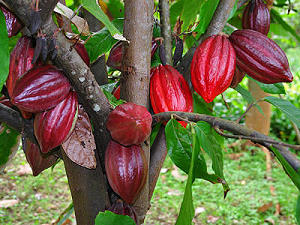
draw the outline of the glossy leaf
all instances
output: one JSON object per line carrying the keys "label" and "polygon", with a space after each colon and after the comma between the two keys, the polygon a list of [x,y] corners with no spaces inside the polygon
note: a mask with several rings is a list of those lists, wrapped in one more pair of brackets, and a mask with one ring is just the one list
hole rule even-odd
{"label": "glossy leaf", "polygon": [[194,92],[193,95],[193,112],[195,113],[211,115],[213,114],[213,103],[206,103],[204,100],[198,93]]}
{"label": "glossy leaf", "polygon": [[107,91],[104,89],[102,89],[103,92],[113,108],[115,108],[117,106],[126,102],[125,100],[119,99],[119,100],[115,98],[115,96],[111,93]]}
{"label": "glossy leaf", "polygon": [[256,81],[255,81],[260,87],[264,92],[272,94],[286,94],[285,89],[282,83],[268,84],[264,84],[260,82]]}
{"label": "glossy leaf", "polygon": [[170,23],[172,28],[174,26],[176,22],[178,17],[181,15],[183,8],[184,4],[184,0],[177,0],[179,1],[175,1],[170,7]]}
{"label": "glossy leaf", "polygon": [[160,130],[161,124],[162,123],[159,123],[155,125],[152,129],[152,131],[150,137],[150,147],[152,146]]}
{"label": "glossy leaf", "polygon": [[182,10],[183,10],[182,13],[181,20],[183,21],[182,30],[186,30],[194,21],[197,16],[204,1],[202,0],[185,0]]}
{"label": "glossy leaf", "polygon": [[10,59],[9,52],[9,41],[8,36],[5,19],[3,12],[0,9],[0,59],[1,63],[0,70],[0,92],[2,89],[3,85],[5,82],[7,78],[9,70],[9,57]]}
{"label": "glossy leaf", "polygon": [[8,127],[7,126],[7,125],[3,123],[1,124],[0,125],[0,172],[3,168],[4,170],[5,165],[8,161],[9,160],[9,156],[15,151],[14,149],[19,147],[20,139],[19,133],[12,129]]}
{"label": "glossy leaf", "polygon": [[116,27],[109,19],[106,14],[102,11],[101,7],[98,5],[96,1],[84,0],[82,0],[82,3],[83,7],[96,17],[99,20],[103,23],[113,37],[114,38],[118,40],[126,40],[121,33]]}
{"label": "glossy leaf", "polygon": [[124,16],[124,4],[122,2],[124,1],[116,0],[110,0],[107,2],[107,6],[113,18],[123,18]]}
{"label": "glossy leaf", "polygon": [[63,148],[67,156],[74,162],[79,165],[89,169],[93,169],[96,168],[96,163],[95,152],[96,146],[94,138],[92,131],[92,127],[87,114],[84,110],[82,106],[80,106],[78,112],[78,117],[73,131],[69,138],[62,144],[62,148]]}
{"label": "glossy leaf", "polygon": [[287,100],[271,96],[268,96],[264,98],[264,100],[270,103],[274,106],[281,110],[282,112],[286,114],[288,118],[296,124],[299,129],[300,127],[300,109],[299,109],[292,104],[292,103]]}
{"label": "glossy leaf", "polygon": [[104,211],[106,212],[100,212],[97,216],[95,220],[95,225],[121,225],[119,224],[126,225],[135,225],[135,224],[134,220],[130,217],[129,216],[119,215],[109,211]]}
{"label": "glossy leaf", "polygon": [[195,214],[195,212],[193,202],[192,189],[192,185],[194,181],[194,176],[195,178],[194,171],[195,165],[197,162],[197,160],[200,150],[199,146],[197,146],[197,139],[195,131],[193,127],[191,127],[192,143],[192,154],[190,166],[187,180],[183,199],[180,210],[179,215],[176,222],[176,225],[190,225],[192,224],[192,220]]}

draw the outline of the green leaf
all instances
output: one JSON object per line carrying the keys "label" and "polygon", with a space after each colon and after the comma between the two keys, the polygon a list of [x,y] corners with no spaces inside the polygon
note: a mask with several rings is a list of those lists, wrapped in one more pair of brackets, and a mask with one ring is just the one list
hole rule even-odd
{"label": "green leaf", "polygon": [[176,1],[171,5],[170,10],[170,23],[172,28],[173,28],[177,20],[177,19],[181,14],[183,9],[184,1],[185,0],[179,0],[177,1]]}
{"label": "green leaf", "polygon": [[117,106],[126,102],[125,100],[119,99],[119,100],[115,98],[113,94],[108,91],[107,91],[104,89],[102,89],[102,90],[109,102],[113,108],[117,107]]}
{"label": "green leaf", "polygon": [[113,37],[114,38],[118,40],[125,40],[121,33],[109,19],[106,15],[102,10],[100,6],[97,4],[96,0],[82,0],[82,3],[83,7],[96,17],[99,20],[103,23]]}
{"label": "green leaf", "polygon": [[234,5],[229,16],[227,20],[228,21],[234,16],[237,10],[237,6],[238,0],[236,0]]}
{"label": "green leaf", "polygon": [[298,189],[300,192],[300,174],[295,171],[292,167],[281,154],[275,147],[271,147],[272,151],[275,155],[283,167],[285,171],[288,175],[292,181]]}
{"label": "green leaf", "polygon": [[182,29],[184,31],[194,22],[199,12],[203,2],[203,0],[185,0],[183,5],[183,9],[182,13],[181,18],[183,22]]}
{"label": "green leaf", "polygon": [[297,224],[300,225],[300,193],[299,193],[296,205],[296,216]]}
{"label": "green leaf", "polygon": [[300,42],[300,37],[297,33],[289,24],[284,21],[280,15],[276,10],[272,8],[270,12],[271,14],[272,19],[274,19],[277,23],[281,24],[283,28],[287,31],[293,36],[297,39],[298,42]]}
{"label": "green leaf", "polygon": [[[112,47],[117,41],[117,40],[113,38],[109,31],[105,26],[103,29],[102,29],[90,38],[85,45],[86,48],[89,55],[90,61],[93,62],[101,55],[109,51]],[[118,29],[121,30],[123,29],[123,19],[115,19],[113,22]]]}
{"label": "green leaf", "polygon": [[7,126],[7,125],[3,123],[1,124],[0,125],[0,168],[6,164],[9,159],[10,154],[12,153],[14,148],[18,148],[20,139],[19,134],[18,132],[8,127]]}
{"label": "green leaf", "polygon": [[205,32],[211,20],[218,5],[219,1],[220,0],[208,0],[210,1],[205,1],[202,5],[199,15],[200,20],[198,25],[196,29],[194,31],[198,33],[197,37],[198,36],[199,36]]}
{"label": "green leaf", "polygon": [[110,83],[102,85],[100,87],[108,92],[112,93],[115,87],[118,82],[113,82],[115,83]]}
{"label": "green leaf", "polygon": [[288,118],[296,124],[299,129],[300,127],[300,110],[287,100],[271,96],[268,96],[264,98],[264,100],[270,103],[274,106],[281,110],[282,112],[286,114]]}
{"label": "green leaf", "polygon": [[135,224],[134,220],[130,217],[129,216],[119,215],[114,213],[110,211],[107,211],[103,212],[99,212],[95,220],[95,225],[135,225]]}
{"label": "green leaf", "polygon": [[248,76],[247,75],[248,79],[250,79],[257,83],[264,92],[272,94],[286,94],[285,89],[282,83],[269,84],[265,84],[258,81]]}
{"label": "green leaf", "polygon": [[193,112],[196,113],[203,114],[212,115],[213,109],[213,103],[206,103],[204,100],[198,93],[194,92],[193,95]]}
{"label": "green leaf", "polygon": [[186,185],[183,199],[180,210],[179,215],[176,222],[176,225],[190,225],[192,224],[192,220],[194,216],[195,212],[193,204],[192,187],[192,185],[194,181],[194,166],[197,161],[198,156],[199,154],[200,148],[196,146],[196,134],[194,129],[192,125],[191,127],[192,143],[192,156],[189,170],[188,177]]}
{"label": "green leaf", "polygon": [[5,82],[7,78],[9,70],[9,41],[8,36],[5,19],[3,12],[0,9],[0,60],[1,64],[0,69],[0,92],[2,89],[3,85]]}
{"label": "green leaf", "polygon": [[[166,142],[168,154],[171,159],[177,167],[187,174],[189,171],[192,154],[192,136],[191,132],[187,129],[183,128],[175,119],[171,119],[167,124],[165,128]],[[214,174],[209,174],[207,171],[207,167],[205,159],[203,154],[199,154],[197,160],[196,158],[197,163],[195,165],[195,177],[198,178],[204,179],[213,183],[218,183],[219,177]],[[199,147],[200,149],[200,143],[198,143]]]}
{"label": "green leaf", "polygon": [[124,4],[119,0],[110,0],[107,2],[107,6],[113,18],[123,18],[124,16]]}
{"label": "green leaf", "polygon": [[[243,86],[239,85],[233,90],[235,90],[241,94],[243,98],[247,101],[248,104],[250,104],[254,103],[255,100],[250,92],[242,87]],[[256,107],[259,111],[261,113],[264,115],[264,114],[261,107],[257,104],[255,104]]]}
{"label": "green leaf", "polygon": [[150,147],[152,146],[160,130],[161,124],[162,123],[159,123],[155,125],[152,129],[150,137]]}

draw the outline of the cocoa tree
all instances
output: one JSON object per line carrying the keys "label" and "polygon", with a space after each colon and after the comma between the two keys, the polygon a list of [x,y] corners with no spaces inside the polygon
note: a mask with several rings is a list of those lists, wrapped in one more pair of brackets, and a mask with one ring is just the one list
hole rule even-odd
{"label": "cocoa tree", "polygon": [[[188,174],[186,189],[176,224],[191,224],[194,214],[191,189],[194,179],[204,179],[223,186],[225,198],[230,188],[223,173],[222,136],[228,138],[247,139],[266,147],[276,156],[295,185],[300,189],[299,160],[288,148],[299,150],[299,146],[288,144],[247,128],[237,122],[215,117],[211,109],[213,99],[231,86],[245,97],[249,92],[237,84],[241,81],[234,74],[237,65],[243,73],[263,83],[282,88],[281,82],[292,82],[292,77],[284,52],[270,39],[264,35],[268,33],[269,17],[264,24],[257,25],[255,19],[263,11],[267,16],[273,1],[250,1],[249,5],[251,9],[243,19],[243,25],[244,31],[237,30],[241,25],[231,23],[230,18],[240,18],[240,10],[249,1],[222,0],[198,1],[149,1],[142,0],[108,1],[108,10],[99,7],[104,1],[82,1],[84,19],[78,16],[56,0],[4,0],[0,2],[19,19],[18,26],[8,27],[14,35],[22,28],[22,37],[11,54],[9,63],[7,32],[1,30],[4,62],[1,75],[3,98],[0,105],[0,119],[5,137],[11,140],[8,150],[18,143],[18,134],[22,135],[23,148],[35,176],[52,165],[60,157],[64,162],[74,205],[77,224],[94,224],[97,214],[107,209],[131,216],[137,224],[143,223],[167,151],[174,164]],[[121,71],[120,79],[119,96],[115,96],[133,104],[129,106],[118,100],[110,93],[112,85],[108,83],[105,59],[99,55],[110,52],[107,65]],[[285,100],[273,96],[262,99],[287,112],[290,119],[300,128],[299,110]],[[211,157],[213,174],[208,173],[204,153]],[[100,213],[95,222],[103,225],[107,214]],[[78,27],[77,36],[70,28],[70,21]],[[88,56],[79,40],[85,37]],[[12,152],[7,152],[1,165],[5,164]],[[124,16],[124,20],[109,21],[119,15]],[[133,175],[127,174],[130,165],[135,169]],[[115,165],[126,175],[116,174]],[[159,41],[160,60],[155,52]],[[279,21],[277,11],[270,14]],[[92,33],[102,27],[101,21],[105,26],[99,33]],[[289,27],[289,31],[299,40],[297,34]],[[111,41],[101,44],[102,38],[107,38]],[[119,224],[128,218],[118,217]],[[155,13],[160,13],[160,22],[158,23]],[[152,118],[145,108],[153,111]],[[95,49],[97,43],[104,49]],[[250,107],[257,104],[250,100]],[[88,55],[93,62],[89,66]],[[3,15],[1,25],[5,28]],[[114,214],[108,214],[109,218],[114,218]],[[152,119],[151,137],[149,132]],[[107,128],[105,122],[110,117]],[[85,21],[91,26],[88,30]],[[112,165],[114,161],[122,164]],[[233,85],[233,79],[239,80]],[[122,29],[116,29],[121,24]],[[151,56],[153,67],[151,71]],[[124,182],[127,177],[130,182]]]}

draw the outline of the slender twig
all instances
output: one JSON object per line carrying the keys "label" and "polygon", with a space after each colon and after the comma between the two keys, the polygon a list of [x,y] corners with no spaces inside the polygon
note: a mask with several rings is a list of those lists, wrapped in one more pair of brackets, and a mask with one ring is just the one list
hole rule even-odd
{"label": "slender twig", "polygon": [[293,145],[281,142],[275,141],[276,140],[271,140],[263,138],[251,137],[252,136],[237,135],[229,134],[225,133],[222,131],[216,126],[214,126],[215,131],[222,136],[229,138],[239,139],[243,139],[250,140],[253,142],[265,142],[271,144],[279,145],[291,148],[296,150],[300,150],[300,145]]}
{"label": "slender twig", "polygon": [[238,122],[239,124],[242,119],[249,111],[253,106],[258,104],[260,102],[264,100],[262,99],[260,99],[250,104],[246,110],[241,116],[241,117],[236,120],[237,124]]}

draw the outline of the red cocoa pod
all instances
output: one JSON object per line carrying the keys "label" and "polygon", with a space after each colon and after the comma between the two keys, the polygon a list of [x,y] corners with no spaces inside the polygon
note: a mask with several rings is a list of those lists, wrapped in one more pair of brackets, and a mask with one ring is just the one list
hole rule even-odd
{"label": "red cocoa pod", "polygon": [[208,103],[212,102],[214,98],[225,91],[230,85],[233,77],[236,64],[236,55],[234,50],[231,44],[226,36],[220,35],[213,35],[200,44],[195,51],[191,65],[191,78],[192,84],[196,92]]}
{"label": "red cocoa pod", "polygon": [[115,108],[109,115],[106,123],[106,127],[110,132],[112,139],[125,146],[142,144],[141,143],[148,139],[151,133],[152,117],[148,111],[146,107],[129,102],[120,105]]}
{"label": "red cocoa pod", "polygon": [[290,70],[288,60],[284,52],[275,42],[259,32],[248,29],[243,30],[237,30],[233,32],[229,38],[235,50],[237,59],[237,64],[241,70],[248,74],[249,76],[258,81],[263,83],[270,84],[281,82],[292,82],[293,76]]}
{"label": "red cocoa pod", "polygon": [[8,34],[8,37],[16,36],[23,27],[23,26],[17,17],[10,11],[4,6],[2,5],[0,5],[0,9],[1,9],[5,17],[6,22],[6,26]]}
{"label": "red cocoa pod", "polygon": [[114,94],[115,98],[119,100],[120,98],[120,85],[113,91],[113,96]]}
{"label": "red cocoa pod", "polygon": [[[119,41],[113,46],[108,57],[107,62],[106,61],[107,66],[111,67],[114,69],[121,71],[122,69],[123,52],[124,50],[123,42],[121,41]],[[153,38],[152,43],[151,52],[151,56],[152,58],[159,45]]]}
{"label": "red cocoa pod", "polygon": [[10,101],[9,99],[4,96],[1,96],[0,99],[0,103],[10,108],[14,107],[13,106]]}
{"label": "red cocoa pod", "polygon": [[20,109],[26,111],[35,113],[47,110],[54,107],[64,99],[68,94],[70,90],[70,85],[67,79],[62,72],[55,67],[51,65],[44,65],[42,66],[36,67],[29,71],[25,74],[16,82],[14,90],[11,97],[11,102]]}
{"label": "red cocoa pod", "polygon": [[38,64],[32,64],[31,62],[34,56],[34,49],[33,47],[31,38],[24,36],[19,39],[10,56],[9,73],[8,77],[6,81],[6,86],[9,94],[11,97],[16,82],[22,75]]}
{"label": "red cocoa pod", "polygon": [[246,74],[239,69],[238,66],[236,66],[234,74],[230,87],[232,88],[236,88],[241,81],[242,81]]}
{"label": "red cocoa pod", "polygon": [[52,149],[62,144],[66,140],[73,130],[77,119],[78,107],[78,102],[76,92],[70,91],[67,97],[62,101],[54,108],[53,108],[48,111],[43,112],[36,114],[34,121],[34,133],[39,144],[41,149],[41,153],[47,153]]}
{"label": "red cocoa pod", "polygon": [[74,47],[75,47],[76,50],[81,57],[84,62],[85,62],[88,67],[90,66],[90,61],[88,53],[84,45],[78,42],[77,42]]}
{"label": "red cocoa pod", "polygon": [[23,138],[22,141],[23,148],[26,158],[26,159],[30,166],[32,170],[33,174],[33,176],[37,176],[38,175],[43,171],[55,164],[56,160],[57,162],[57,157],[53,156],[55,155],[43,156],[40,151],[39,146],[33,143],[28,139],[27,138]]}
{"label": "red cocoa pod", "polygon": [[136,213],[133,207],[132,207],[125,202],[124,202],[120,199],[118,199],[118,200],[114,202],[108,210],[116,214],[122,215],[126,215],[130,217],[135,221],[136,225],[138,225],[138,222]]}
{"label": "red cocoa pod", "polygon": [[148,167],[146,159],[143,151],[140,145],[133,145],[129,147],[126,147],[115,142],[111,140],[108,145],[106,150],[105,157],[105,167],[107,175],[108,180],[111,187],[123,200],[129,204],[133,204],[139,194],[145,183],[148,171]]}
{"label": "red cocoa pod", "polygon": [[177,111],[192,112],[193,108],[193,101],[191,92],[187,83],[181,74],[175,69],[169,65],[160,65],[151,71],[152,75],[150,82],[150,97],[151,103],[154,113],[157,113],[171,111]]}
{"label": "red cocoa pod", "polygon": [[269,10],[263,0],[251,0],[245,8],[244,11],[242,19],[242,27],[245,29],[251,29],[259,32],[265,35],[267,35],[269,31],[270,27],[270,14]]}

